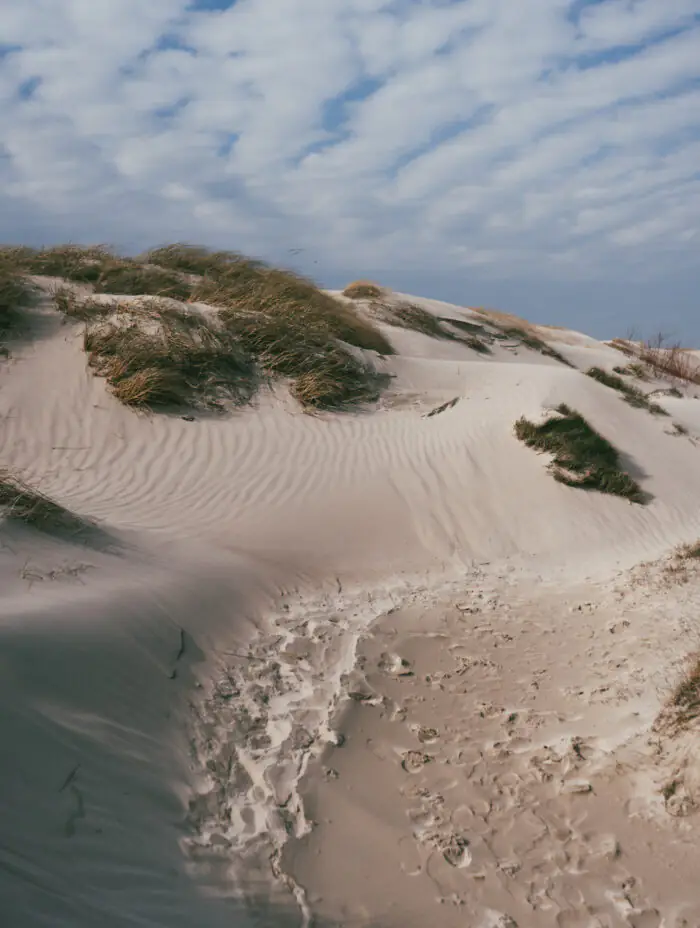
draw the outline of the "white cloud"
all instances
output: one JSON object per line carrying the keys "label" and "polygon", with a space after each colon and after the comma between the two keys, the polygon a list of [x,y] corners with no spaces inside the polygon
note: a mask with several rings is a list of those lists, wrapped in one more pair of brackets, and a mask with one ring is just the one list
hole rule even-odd
{"label": "white cloud", "polygon": [[180,237],[283,259],[290,247],[303,247],[320,261],[314,271],[429,268],[459,274],[462,267],[488,275],[605,276],[691,267],[696,258],[700,197],[697,169],[700,141],[700,0],[606,0],[593,4],[572,0],[357,0],[239,0],[227,10],[205,10],[181,0],[27,0],[0,12],[0,149],[0,234],[40,241],[52,237],[105,240],[135,247]]}

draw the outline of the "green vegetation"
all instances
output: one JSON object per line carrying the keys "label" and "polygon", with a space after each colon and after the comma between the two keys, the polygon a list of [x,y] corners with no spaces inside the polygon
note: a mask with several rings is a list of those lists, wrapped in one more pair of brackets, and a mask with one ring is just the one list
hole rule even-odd
{"label": "green vegetation", "polygon": [[[305,278],[229,252],[213,252],[187,245],[174,245],[152,250],[139,259],[119,259],[104,249],[79,249],[73,246],[23,256],[24,263],[64,271],[69,280],[85,283],[90,275],[93,292],[157,296],[155,300],[103,302],[64,285],[53,292],[57,308],[68,318],[86,323],[85,346],[91,367],[108,381],[116,397],[128,405],[154,408],[185,406],[220,408],[225,401],[248,402],[265,376],[290,378],[290,390],[303,406],[316,409],[341,409],[378,399],[387,380],[354,348],[385,355],[394,354],[391,344],[373,323]],[[202,312],[182,303],[208,303]]]}
{"label": "green vegetation", "polygon": [[636,408],[642,408],[653,414],[667,416],[668,414],[664,408],[650,400],[643,392],[636,387],[629,384],[616,374],[607,372],[599,367],[592,367],[585,374],[600,383],[621,393],[625,402]]}
{"label": "green vegetation", "polygon": [[553,455],[549,468],[556,481],[571,487],[598,491],[626,498],[633,502],[643,503],[646,497],[637,482],[621,468],[619,454],[615,447],[596,431],[589,424],[579,413],[562,404],[556,409],[557,413],[538,425],[522,418],[515,423],[515,435],[528,446]]}

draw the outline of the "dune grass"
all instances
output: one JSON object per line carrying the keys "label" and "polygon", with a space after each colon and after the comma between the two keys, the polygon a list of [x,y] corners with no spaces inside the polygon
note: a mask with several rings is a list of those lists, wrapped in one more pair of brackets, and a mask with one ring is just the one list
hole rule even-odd
{"label": "dune grass", "polygon": [[240,403],[250,400],[255,387],[255,377],[250,359],[227,333],[219,329],[200,315],[152,302],[143,304],[118,306],[114,315],[87,324],[84,335],[84,345],[90,366],[109,383],[114,395],[125,405],[153,409],[173,407],[220,408],[225,401]]}
{"label": "dune grass", "polygon": [[515,423],[515,435],[528,446],[554,455],[548,469],[557,481],[571,487],[597,491],[626,498],[633,502],[642,503],[647,499],[638,483],[621,468],[619,453],[612,444],[595,430],[581,414],[562,403],[553,415],[540,424],[533,423],[523,417]]}
{"label": "dune grass", "polygon": [[21,315],[21,310],[32,304],[35,294],[35,288],[23,273],[17,270],[3,252],[0,252],[0,355],[7,355],[8,351],[5,340],[8,334],[19,322]]}
{"label": "dune grass", "polygon": [[603,385],[615,390],[621,394],[625,402],[636,408],[642,408],[655,415],[669,416],[668,412],[660,405],[650,400],[643,391],[634,386],[629,384],[618,375],[614,373],[610,373],[598,367],[591,367],[585,374]]}
{"label": "dune grass", "polygon": [[499,331],[502,337],[517,341],[524,346],[571,368],[576,366],[539,336],[537,329],[533,324],[512,314],[493,310],[488,310],[481,308],[475,308],[474,312],[479,313],[488,323]]}
{"label": "dune grass", "polygon": [[96,283],[104,267],[118,260],[110,249],[103,245],[83,246],[69,244],[42,249],[37,249],[20,247],[7,249],[5,253],[17,268],[28,274],[58,277],[80,283]]}
{"label": "dune grass", "polygon": [[475,333],[466,328],[467,324],[460,328],[458,320],[456,325],[453,320],[437,316],[419,305],[402,301],[397,302],[373,301],[369,307],[373,316],[390,325],[411,330],[435,339],[459,342],[480,353],[490,353],[490,348]]}
{"label": "dune grass", "polygon": [[666,707],[659,717],[674,730],[678,731],[686,728],[700,717],[700,654],[694,654],[689,660],[687,668],[672,691]]}
{"label": "dune grass", "polygon": [[0,469],[0,509],[5,518],[30,526],[47,534],[58,535],[72,535],[95,531],[95,525],[60,505],[28,484],[18,476],[5,469]]}
{"label": "dune grass", "polygon": [[[84,342],[91,368],[106,378],[116,397],[128,405],[155,408],[186,405],[218,409],[227,400],[242,402],[250,400],[264,377],[289,378],[291,392],[305,408],[340,410],[377,399],[389,378],[376,372],[372,362],[353,348],[385,356],[395,353],[391,343],[373,323],[346,304],[321,291],[311,280],[232,252],[212,252],[192,245],[176,244],[153,249],[136,259],[120,259],[103,250],[49,249],[53,272],[62,261],[69,280],[85,282],[83,273],[71,274],[75,263],[101,261],[99,272],[92,277],[93,291],[123,295],[155,295],[156,301],[106,303],[63,285],[54,291],[55,306],[69,319],[87,323]],[[209,310],[201,313],[183,303],[208,303]]]}
{"label": "dune grass", "polygon": [[342,292],[344,296],[353,299],[380,299],[384,293],[384,289],[378,284],[372,281],[366,280],[357,280],[348,284]]}
{"label": "dune grass", "polygon": [[637,378],[646,382],[649,379],[648,370],[645,365],[639,362],[633,362],[623,366],[617,366],[613,367],[613,372],[618,374]]}

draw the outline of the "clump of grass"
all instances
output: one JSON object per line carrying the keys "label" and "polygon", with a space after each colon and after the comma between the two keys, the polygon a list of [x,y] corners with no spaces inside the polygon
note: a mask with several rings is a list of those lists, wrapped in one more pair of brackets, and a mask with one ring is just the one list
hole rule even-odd
{"label": "clump of grass", "polygon": [[[31,304],[34,295],[35,289],[27,279],[25,275],[15,270],[10,264],[0,260],[0,338],[10,330],[18,320],[18,311]],[[4,350],[1,341],[0,350]]]}
{"label": "clump of grass", "polygon": [[700,716],[700,655],[694,655],[691,659],[687,669],[673,691],[670,698],[669,703],[672,725],[676,730],[688,727],[692,722]]}
{"label": "clump of grass", "polygon": [[105,265],[116,261],[112,251],[104,245],[90,246],[82,246],[69,244],[39,250],[26,248],[16,249],[16,265],[29,274],[58,277],[82,283],[96,283]]}
{"label": "clump of grass", "polygon": [[5,469],[0,469],[0,509],[6,518],[23,523],[48,534],[75,534],[94,530],[92,523],[65,508],[26,483],[21,478]]}
{"label": "clump of grass", "polygon": [[95,288],[97,292],[139,296],[151,295],[185,301],[191,298],[193,286],[181,273],[154,266],[144,265],[128,261],[119,261],[105,265],[95,282]]}
{"label": "clump of grass", "polygon": [[371,311],[375,316],[388,324],[418,332],[432,338],[459,342],[466,345],[479,353],[486,353],[490,351],[489,347],[471,331],[456,331],[447,327],[446,324],[453,325],[453,320],[437,316],[417,304],[401,302],[392,303],[378,302],[372,302]]}
{"label": "clump of grass", "polygon": [[492,326],[500,331],[502,337],[513,339],[526,347],[569,367],[576,367],[571,362],[539,336],[535,327],[530,323],[514,315],[497,311],[478,308],[474,311],[485,317]]}
{"label": "clump of grass", "polygon": [[631,363],[624,366],[617,366],[613,367],[613,372],[625,376],[635,377],[646,382],[649,379],[647,370],[643,364],[638,362],[636,363]]}
{"label": "clump of grass", "polygon": [[80,296],[69,286],[58,286],[52,292],[52,297],[57,308],[66,318],[84,322],[94,322],[99,319],[104,318],[114,313],[117,309],[117,304],[104,302],[94,298]]}
{"label": "clump of grass", "polygon": [[205,302],[220,307],[222,315],[230,319],[239,316],[249,321],[258,317],[262,328],[268,330],[276,324],[282,330],[294,329],[299,336],[327,342],[336,338],[360,349],[374,351],[381,355],[395,354],[392,345],[373,323],[361,316],[353,309],[320,290],[313,282],[291,272],[258,266],[258,262],[234,262],[214,280],[205,278],[193,291],[192,300]]}
{"label": "clump of grass", "polygon": [[344,296],[353,299],[361,300],[377,299],[381,298],[384,293],[383,288],[378,284],[372,281],[366,280],[358,280],[348,284],[342,292]]}
{"label": "clump of grass", "polygon": [[631,341],[627,339],[615,338],[607,343],[612,347],[629,357],[638,357],[637,352]]}
{"label": "clump of grass", "polygon": [[680,546],[676,549],[675,558],[683,560],[689,560],[700,559],[700,540]]}
{"label": "clump of grass", "polygon": [[688,436],[689,432],[688,428],[681,423],[675,421],[672,423],[674,431],[673,434],[679,436]]}
{"label": "clump of grass", "polygon": [[598,367],[591,367],[585,374],[600,383],[621,393],[625,402],[636,408],[642,408],[653,414],[658,415],[668,416],[667,410],[652,401],[638,388],[629,384],[616,374],[608,372]]}
{"label": "clump of grass", "polygon": [[250,360],[230,336],[202,320],[187,318],[184,313],[136,310],[124,308],[116,320],[88,325],[84,335],[84,344],[89,363],[98,375],[105,377],[117,398],[126,405],[153,409],[167,407],[188,407],[219,408],[224,400],[242,402],[249,400],[254,390],[254,377]]}
{"label": "clump of grass", "polygon": [[154,265],[173,271],[205,277],[215,278],[227,272],[235,265],[246,265],[253,268],[263,269],[267,266],[263,263],[243,256],[235,252],[225,251],[211,251],[205,248],[184,243],[176,243],[151,249],[141,255],[139,260],[143,263]]}
{"label": "clump of grass", "polygon": [[572,487],[598,491],[626,498],[633,502],[642,503],[647,499],[638,483],[621,468],[619,454],[616,448],[587,422],[582,415],[562,403],[553,415],[539,425],[522,418],[515,423],[515,435],[528,446],[553,455],[549,468],[556,481]]}

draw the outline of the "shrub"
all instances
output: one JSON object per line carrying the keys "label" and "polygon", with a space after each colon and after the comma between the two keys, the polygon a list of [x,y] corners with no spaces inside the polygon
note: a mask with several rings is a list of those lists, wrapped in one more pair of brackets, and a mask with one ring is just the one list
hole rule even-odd
{"label": "shrub", "polygon": [[624,400],[630,405],[637,408],[643,408],[652,414],[668,416],[667,410],[653,402],[639,389],[629,384],[616,374],[609,373],[598,367],[591,367],[585,374],[598,382],[615,390],[622,394]]}
{"label": "shrub", "polygon": [[645,363],[658,375],[683,380],[695,384],[700,384],[700,364],[688,350],[682,348],[678,343],[667,345],[664,336],[660,334],[654,338],[641,343],[639,354],[640,359]]}
{"label": "shrub", "polygon": [[555,479],[568,486],[585,489],[594,489],[604,493],[621,496],[638,503],[644,502],[646,498],[640,487],[632,477],[621,469],[618,451],[577,412],[562,404],[557,409],[557,413],[538,425],[522,418],[515,423],[515,435],[528,446],[553,455],[549,468]]}

